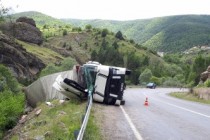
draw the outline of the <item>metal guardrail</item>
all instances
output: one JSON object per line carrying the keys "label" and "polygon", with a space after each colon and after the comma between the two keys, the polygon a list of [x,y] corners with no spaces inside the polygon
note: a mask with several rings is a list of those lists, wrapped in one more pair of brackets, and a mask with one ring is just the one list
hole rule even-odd
{"label": "metal guardrail", "polygon": [[87,125],[91,109],[92,105],[92,100],[93,102],[92,96],[92,92],[90,89],[88,97],[88,103],[87,104],[85,116],[82,118],[82,124],[80,129],[79,132],[77,131],[74,133],[76,140],[82,140],[83,138],[84,133]]}

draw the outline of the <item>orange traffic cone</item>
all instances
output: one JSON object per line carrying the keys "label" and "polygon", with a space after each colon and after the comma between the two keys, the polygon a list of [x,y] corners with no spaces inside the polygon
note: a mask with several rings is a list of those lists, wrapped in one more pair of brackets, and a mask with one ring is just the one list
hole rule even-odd
{"label": "orange traffic cone", "polygon": [[149,104],[148,101],[148,97],[147,96],[144,104],[146,106],[150,105]]}

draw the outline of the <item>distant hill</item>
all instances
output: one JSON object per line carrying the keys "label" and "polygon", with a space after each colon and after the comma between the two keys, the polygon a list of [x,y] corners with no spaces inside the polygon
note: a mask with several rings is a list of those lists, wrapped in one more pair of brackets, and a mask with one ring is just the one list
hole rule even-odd
{"label": "distant hill", "polygon": [[122,21],[98,20],[85,20],[65,19],[61,19],[67,23],[71,23],[72,25],[84,27],[85,25],[90,24],[95,27],[100,28],[106,28],[115,32],[120,31],[129,38],[134,40],[134,41],[143,45],[149,48],[160,51],[169,52],[176,52],[183,51],[194,46],[210,45],[210,15],[183,15],[181,16],[175,16],[161,17],[149,19],[142,20]]}
{"label": "distant hill", "polygon": [[28,12],[23,12],[15,14],[14,13],[11,17],[16,20],[17,19],[20,17],[24,17],[24,16],[32,18],[35,20],[37,26],[40,27],[44,26],[45,25],[53,26],[57,25],[58,26],[63,26],[68,24],[60,20],[47,15],[43,14],[39,12],[31,11]]}

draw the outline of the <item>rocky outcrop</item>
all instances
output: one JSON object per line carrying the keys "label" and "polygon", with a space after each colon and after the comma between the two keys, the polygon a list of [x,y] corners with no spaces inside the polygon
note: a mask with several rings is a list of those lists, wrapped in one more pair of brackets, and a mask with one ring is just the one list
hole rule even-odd
{"label": "rocky outcrop", "polygon": [[17,79],[21,81],[21,80],[28,81],[33,81],[37,76],[37,75],[45,66],[43,62],[35,56],[27,52],[26,51],[22,46],[15,42],[15,40],[10,38],[6,35],[0,32],[0,63],[6,65],[14,74]]}
{"label": "rocky outcrop", "polygon": [[20,40],[25,41],[31,43],[38,44],[38,45],[42,44],[43,40],[42,34],[40,30],[36,27],[35,21],[33,19],[24,17],[20,17],[20,18],[16,20],[16,23],[6,23],[1,25],[0,27],[4,34],[15,37],[16,38]]}
{"label": "rocky outcrop", "polygon": [[201,73],[200,80],[202,82],[204,82],[208,79],[210,79],[210,66],[208,66],[207,70],[205,72]]}
{"label": "rocky outcrop", "polygon": [[25,17],[21,17],[17,19],[16,22],[22,22],[27,23],[35,27],[36,27],[35,21],[31,18]]}

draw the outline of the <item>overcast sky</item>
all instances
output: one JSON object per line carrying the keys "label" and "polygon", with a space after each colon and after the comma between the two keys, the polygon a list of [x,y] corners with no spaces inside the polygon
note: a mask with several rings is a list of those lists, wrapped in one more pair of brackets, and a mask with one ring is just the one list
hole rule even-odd
{"label": "overcast sky", "polygon": [[57,18],[66,18],[87,19],[101,19],[124,20],[144,19],[148,18],[166,16],[172,15],[195,14],[201,14],[210,15],[210,0],[0,0],[5,7],[10,7],[13,9],[13,13],[17,12],[30,11],[37,11],[48,15]]}

